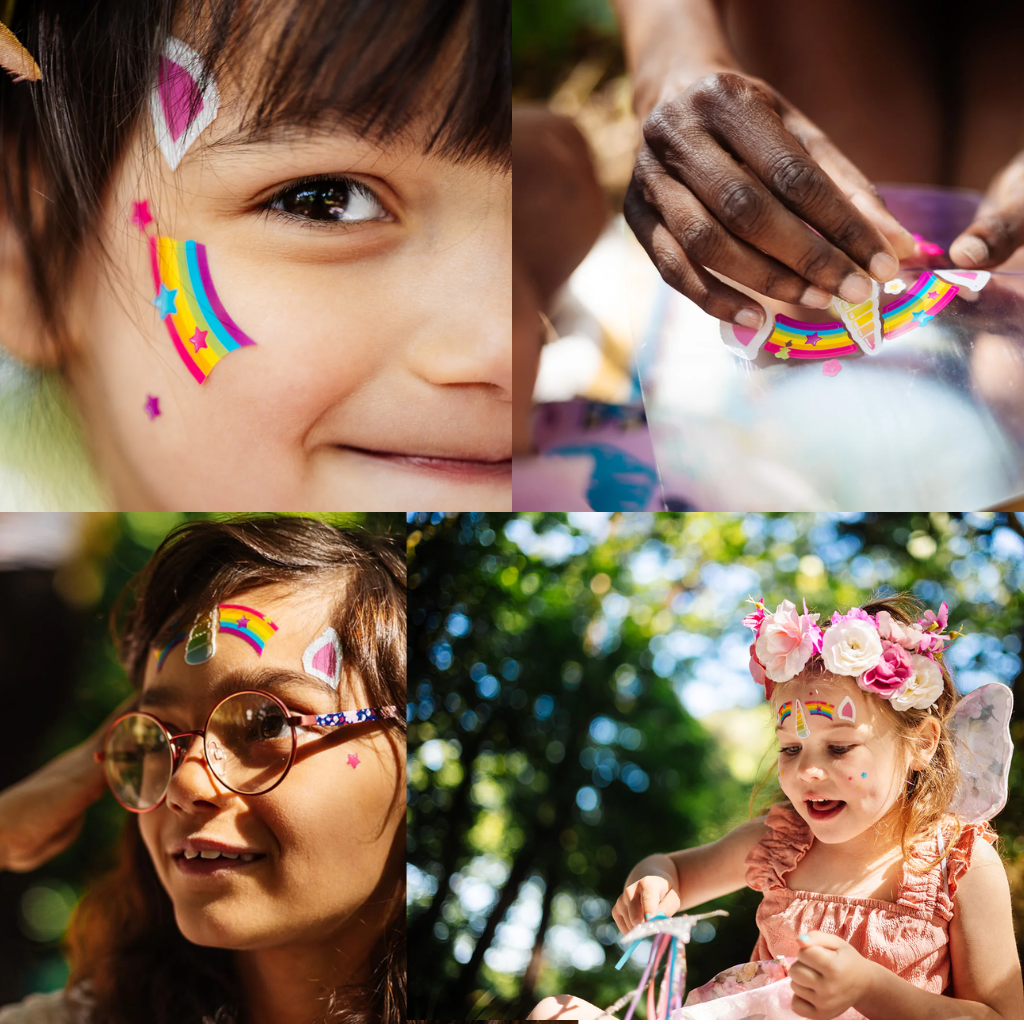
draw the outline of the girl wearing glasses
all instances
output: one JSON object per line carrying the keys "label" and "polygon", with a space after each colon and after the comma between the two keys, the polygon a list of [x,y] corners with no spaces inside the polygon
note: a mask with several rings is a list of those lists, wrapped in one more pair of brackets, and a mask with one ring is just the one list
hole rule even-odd
{"label": "girl wearing glasses", "polygon": [[69,929],[71,975],[65,992],[35,997],[0,1012],[0,1024],[396,1024],[405,1017],[404,838],[405,566],[394,543],[308,519],[288,518],[188,523],[170,534],[130,589],[119,613],[119,652],[137,694],[86,742],[0,795],[0,867],[30,871],[63,850],[77,835],[85,808],[108,787],[128,812],[117,866],[83,898]]}

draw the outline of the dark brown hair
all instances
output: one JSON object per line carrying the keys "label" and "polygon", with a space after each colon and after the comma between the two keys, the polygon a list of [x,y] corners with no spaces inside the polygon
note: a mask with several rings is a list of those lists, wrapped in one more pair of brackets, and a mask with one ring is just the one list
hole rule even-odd
{"label": "dark brown hair", "polygon": [[[949,722],[958,698],[956,689],[942,654],[935,654],[935,661],[941,670],[944,686],[932,709],[897,709],[887,700],[879,700],[873,703],[893,726],[896,741],[902,754],[909,763],[918,726],[929,717],[935,718],[940,728],[939,742],[931,761],[922,769],[909,769],[896,801],[901,851],[904,859],[916,870],[924,872],[940,862],[946,851],[956,843],[963,829],[963,821],[946,811],[958,787],[960,775]],[[923,615],[924,607],[909,594],[905,593],[870,601],[862,607],[872,617],[885,610],[897,623],[910,624]],[[944,825],[944,850],[933,844],[935,857],[919,861],[912,853],[918,843],[934,840],[940,825]],[[795,679],[806,678],[807,672],[826,672],[820,660],[816,659]],[[788,803],[776,781],[769,794],[770,800]],[[775,684],[772,700],[773,709],[777,709],[779,700],[778,692],[788,684]],[[751,806],[753,817],[754,798],[758,796],[766,777],[753,792]]]}
{"label": "dark brown hair", "polygon": [[[96,234],[103,200],[115,167],[143,114],[160,53],[173,25],[202,56],[213,77],[245,56],[253,84],[243,116],[243,131],[253,139],[278,127],[308,127],[335,118],[378,140],[403,131],[417,114],[439,71],[446,81],[428,148],[456,160],[484,158],[511,166],[510,0],[227,0],[16,0],[10,28],[38,61],[43,81],[15,84],[0,73],[0,215],[8,219],[21,243],[31,287],[47,328],[56,339],[65,336],[64,302],[86,242]],[[274,36],[262,61],[253,53],[271,32]]]}
{"label": "dark brown hair", "polygon": [[[188,522],[171,531],[115,608],[114,623],[121,658],[135,689],[140,688],[150,650],[168,641],[179,624],[241,592],[270,583],[322,589],[330,603],[329,621],[338,632],[347,661],[360,673],[372,705],[398,705],[401,717],[385,725],[394,736],[403,765],[406,691],[405,558],[397,540],[333,526],[318,520],[287,517]],[[172,904],[159,880],[140,835],[137,815],[127,816],[117,866],[89,890],[74,915],[68,937],[71,965],[70,988],[83,983],[97,999],[96,1024],[197,1024],[225,1007],[234,1014],[242,1003],[235,979],[232,951],[195,946],[177,928]],[[396,881],[381,898],[391,914],[374,959],[376,973],[366,991],[336,991],[319,1019],[324,1024],[397,1024],[405,1018],[404,830],[400,828],[387,868]]]}

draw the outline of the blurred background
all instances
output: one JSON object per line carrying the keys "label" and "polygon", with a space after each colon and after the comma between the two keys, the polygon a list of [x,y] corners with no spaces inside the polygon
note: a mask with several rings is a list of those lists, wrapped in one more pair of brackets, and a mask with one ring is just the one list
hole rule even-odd
{"label": "blurred background", "polygon": [[[0,754],[0,789],[14,783],[56,755],[87,738],[131,688],[115,656],[107,625],[111,608],[125,584],[142,567],[170,529],[185,519],[222,518],[197,514],[84,514],[0,514],[0,688],[5,726]],[[67,965],[60,946],[69,915],[88,882],[112,864],[114,843],[126,813],[109,793],[89,810],[81,836],[68,850],[33,873],[0,872],[0,1006],[20,1001],[27,994],[59,989],[67,978]],[[404,516],[383,514],[322,516],[338,525],[359,525],[377,532],[404,532]]]}
{"label": "blurred background", "polygon": [[[750,631],[741,625],[749,597],[764,597],[770,606],[800,594],[822,614],[864,602],[873,593],[909,590],[931,609],[948,602],[950,626],[963,634],[949,653],[962,693],[992,681],[1014,688],[1014,743],[1024,740],[1024,680],[1020,656],[1024,623],[1024,528],[1016,516],[997,514],[811,515],[590,514],[420,515],[410,517],[409,839],[410,1012],[470,1019],[521,1019],[545,995],[568,991],[604,1007],[636,985],[649,951],[644,944],[620,973],[613,970],[622,950],[609,912],[631,867],[644,855],[710,842],[748,818],[753,784],[774,766],[768,705],[747,672]],[[757,938],[754,913],[761,894],[745,889],[697,910],[723,907],[731,916],[698,924],[688,950],[689,990],[748,958]],[[1014,757],[1008,806],[994,821],[1011,884],[1019,945],[1024,938],[1024,802],[1021,763]]]}

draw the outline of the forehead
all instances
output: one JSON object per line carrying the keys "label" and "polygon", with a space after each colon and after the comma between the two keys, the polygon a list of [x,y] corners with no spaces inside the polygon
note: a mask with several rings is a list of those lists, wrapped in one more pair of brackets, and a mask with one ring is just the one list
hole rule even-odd
{"label": "forehead", "polygon": [[[846,731],[871,728],[875,718],[875,709],[871,703],[871,696],[860,689],[852,678],[825,674],[798,679],[786,684],[775,700],[776,720],[788,701],[792,712],[793,704],[798,699],[805,707],[812,702],[823,702],[832,707],[823,709],[833,714],[845,697],[849,697],[855,707],[856,723],[837,722],[824,715],[815,714],[810,727],[815,730]],[[794,717],[791,712],[784,722],[776,725],[776,732],[795,731]]]}
{"label": "forehead", "polygon": [[[226,599],[221,605],[221,626],[215,636],[215,652],[208,661],[194,665],[185,662],[186,641],[179,641],[168,649],[152,649],[143,682],[142,699],[147,706],[165,706],[209,700],[227,689],[254,688],[280,690],[279,697],[298,690],[327,699],[337,697],[331,687],[304,672],[303,653],[326,629],[331,608],[330,595],[319,587],[292,591],[276,586],[257,588]],[[186,633],[192,624],[182,626]]]}

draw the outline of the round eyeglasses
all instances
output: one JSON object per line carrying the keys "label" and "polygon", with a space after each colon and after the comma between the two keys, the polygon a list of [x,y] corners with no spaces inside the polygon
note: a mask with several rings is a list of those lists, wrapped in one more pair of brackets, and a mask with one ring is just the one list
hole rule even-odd
{"label": "round eyeglasses", "polygon": [[296,727],[338,727],[397,717],[397,707],[391,706],[320,715],[294,715],[276,696],[260,691],[241,691],[224,698],[211,712],[204,730],[174,734],[156,717],[146,712],[130,712],[113,721],[108,731],[103,750],[94,756],[104,764],[107,781],[116,799],[128,810],[139,814],[155,809],[165,800],[171,778],[191,748],[195,737],[202,737],[205,761],[219,782],[230,791],[244,795],[261,795],[281,784],[294,762],[297,746]]}

